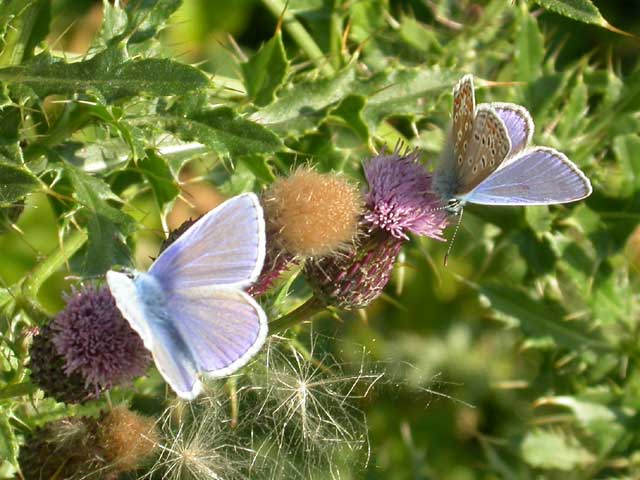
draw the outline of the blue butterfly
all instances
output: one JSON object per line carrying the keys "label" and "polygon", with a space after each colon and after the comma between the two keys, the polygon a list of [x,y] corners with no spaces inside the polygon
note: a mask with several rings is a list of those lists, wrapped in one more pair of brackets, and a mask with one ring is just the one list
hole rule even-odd
{"label": "blue butterfly", "polygon": [[194,399],[202,390],[200,373],[215,378],[228,375],[247,363],[261,348],[267,335],[267,320],[264,311],[243,289],[255,281],[262,270],[265,253],[265,227],[262,209],[256,196],[251,193],[232,198],[203,216],[161,254],[146,273],[134,271],[128,274],[114,271],[107,272],[107,283],[119,309],[135,331],[140,335],[146,348],[151,352],[158,370],[177,395],[188,400]]}
{"label": "blue butterfly", "polygon": [[453,90],[453,125],[448,144],[433,178],[434,189],[448,205],[447,210],[460,214],[465,203],[518,206],[523,205],[547,205],[571,202],[585,198],[592,193],[591,183],[581,170],[562,153],[550,147],[526,147],[533,136],[534,125],[529,112],[522,106],[510,103],[475,104],[473,77],[465,74]]}

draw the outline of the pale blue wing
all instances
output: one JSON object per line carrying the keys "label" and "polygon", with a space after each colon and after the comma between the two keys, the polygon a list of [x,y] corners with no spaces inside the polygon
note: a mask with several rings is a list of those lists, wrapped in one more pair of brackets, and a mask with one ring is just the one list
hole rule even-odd
{"label": "pale blue wing", "polygon": [[219,285],[231,285],[245,288],[257,278],[262,268],[265,252],[265,229],[262,209],[255,194],[249,193],[231,198],[202,217],[160,255],[148,271],[158,279],[166,290],[170,290]]}
{"label": "pale blue wing", "polygon": [[528,111],[522,106],[511,103],[491,103],[490,105],[498,114],[506,126],[511,142],[511,148],[510,155],[515,156],[525,148],[531,140],[534,130],[534,123]]}
{"label": "pale blue wing", "polygon": [[492,174],[467,195],[459,199],[470,203],[494,205],[544,205],[570,202],[582,199],[590,195],[592,191],[590,182],[580,169],[563,154],[551,148],[537,147],[526,151]]}
{"label": "pale blue wing", "polygon": [[205,373],[213,377],[227,376],[244,365],[257,353],[264,343],[267,333],[267,318],[261,307],[246,293],[235,288],[215,287],[207,287],[175,291],[168,296],[168,307],[173,318],[176,329],[189,347],[198,371]]}
{"label": "pale blue wing", "polygon": [[110,270],[107,274],[107,283],[120,311],[131,326],[142,338],[145,346],[151,353],[158,371],[179,397],[189,400],[194,399],[201,391],[202,385],[197,376],[197,368],[190,350],[176,328],[170,313],[166,307],[167,303],[155,279],[144,273],[137,274],[136,279],[132,280],[128,275]]}

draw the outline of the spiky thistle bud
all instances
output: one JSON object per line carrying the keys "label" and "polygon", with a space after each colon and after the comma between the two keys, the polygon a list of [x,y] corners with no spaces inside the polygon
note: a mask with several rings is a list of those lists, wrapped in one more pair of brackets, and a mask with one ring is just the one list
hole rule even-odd
{"label": "spiky thistle bud", "polygon": [[141,467],[155,452],[159,439],[159,435],[155,427],[155,421],[140,415],[120,405],[102,416],[99,422],[97,430],[97,442],[106,461],[110,464],[110,468],[121,473],[134,471]]}
{"label": "spiky thistle bud", "polygon": [[316,259],[307,263],[304,272],[316,295],[327,303],[346,309],[364,308],[379,296],[389,280],[395,260],[409,233],[426,236],[441,240],[441,234],[447,223],[447,215],[441,208],[441,201],[431,190],[431,175],[417,162],[419,154],[415,151],[401,154],[397,148],[393,153],[376,156],[365,165],[364,170],[369,187],[365,201],[365,210],[360,223],[360,241],[341,255]]}
{"label": "spiky thistle bud", "polygon": [[53,342],[51,325],[47,324],[40,329],[38,334],[34,336],[30,351],[30,358],[27,366],[31,371],[31,380],[48,396],[65,403],[80,403],[96,397],[96,389],[92,387],[87,388],[85,380],[79,373],[75,372],[69,374],[65,373],[65,360],[58,352]]}
{"label": "spiky thistle bud", "polygon": [[67,299],[67,305],[56,317],[52,323],[53,341],[58,353],[65,359],[65,371],[68,375],[77,373],[83,377],[85,384],[93,386],[97,389],[123,384],[145,373],[150,364],[150,356],[139,336],[122,316],[108,288],[104,287],[99,289],[88,288],[72,293]]}
{"label": "spiky thistle bud", "polygon": [[353,243],[358,227],[358,220],[362,212],[362,200],[357,188],[340,175],[332,173],[319,173],[308,167],[300,167],[289,176],[278,179],[272,186],[263,193],[262,199],[267,227],[267,252],[262,275],[249,292],[254,295],[259,295],[265,292],[272,284],[292,263],[308,257],[321,257],[345,250]]}

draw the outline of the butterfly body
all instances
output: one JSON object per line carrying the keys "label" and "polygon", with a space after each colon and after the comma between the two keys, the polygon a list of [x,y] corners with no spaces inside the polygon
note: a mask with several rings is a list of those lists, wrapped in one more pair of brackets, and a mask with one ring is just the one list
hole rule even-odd
{"label": "butterfly body", "polygon": [[526,147],[533,136],[534,124],[527,110],[519,105],[508,103],[475,104],[472,75],[465,75],[454,88],[453,124],[448,142],[433,180],[434,189],[447,204],[445,209],[458,214],[465,203],[493,205],[548,205],[576,201],[591,194],[592,188],[588,178],[563,153],[548,147]]}
{"label": "butterfly body", "polygon": [[148,271],[124,273],[113,271],[107,272],[107,281],[118,308],[151,352],[158,370],[176,393],[183,399],[194,399],[202,390],[201,376],[218,377],[229,375],[242,366],[260,349],[266,337],[267,329],[266,315],[262,309],[243,289],[254,282],[261,270],[264,259],[265,239],[263,213],[254,194],[245,194],[229,200],[201,218],[159,256]]}

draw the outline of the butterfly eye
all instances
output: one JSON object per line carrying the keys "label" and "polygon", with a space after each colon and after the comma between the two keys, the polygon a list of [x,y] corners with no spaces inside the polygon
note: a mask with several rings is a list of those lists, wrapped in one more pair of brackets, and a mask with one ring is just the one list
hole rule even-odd
{"label": "butterfly eye", "polygon": [[482,136],[482,140],[481,138],[482,144],[483,146],[487,144],[486,143],[487,140],[485,136]]}
{"label": "butterfly eye", "polygon": [[494,147],[493,149],[492,147],[491,152],[492,156],[496,156],[497,153]]}
{"label": "butterfly eye", "polygon": [[460,140],[462,137],[462,133],[463,132],[459,131],[458,130],[457,135],[458,140]]}
{"label": "butterfly eye", "polygon": [[465,139],[465,142],[463,144],[463,152],[466,152],[468,144],[468,143]]}
{"label": "butterfly eye", "polygon": [[495,163],[496,162],[492,159],[491,161],[490,159],[490,166],[493,167]]}
{"label": "butterfly eye", "polygon": [[477,132],[476,134],[475,132],[474,137],[477,143],[478,142],[480,141],[480,136]]}
{"label": "butterfly eye", "polygon": [[482,156],[481,159],[482,168],[485,168],[486,166],[486,157],[484,156]]}
{"label": "butterfly eye", "polygon": [[462,165],[463,163],[463,159],[462,155],[459,155],[458,158],[458,165]]}
{"label": "butterfly eye", "polygon": [[477,173],[478,168],[477,165],[474,165],[473,169],[472,170],[472,171],[474,174]]}

